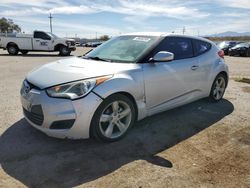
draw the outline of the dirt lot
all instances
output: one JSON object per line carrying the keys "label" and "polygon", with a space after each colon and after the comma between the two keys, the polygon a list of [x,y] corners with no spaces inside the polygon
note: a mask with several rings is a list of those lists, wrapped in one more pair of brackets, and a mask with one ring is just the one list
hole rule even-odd
{"label": "dirt lot", "polygon": [[[50,138],[34,129],[23,119],[19,97],[19,91],[22,81],[27,73],[34,68],[61,58],[55,54],[37,53],[32,53],[26,56],[8,56],[5,51],[0,50],[0,57],[0,120],[0,161],[1,165],[0,176],[0,187],[71,187],[75,186],[84,187],[250,187],[250,84],[235,82],[232,78],[250,77],[250,58],[226,57],[226,61],[230,66],[231,77],[224,100],[216,104],[210,104],[204,99],[185,106],[153,116],[137,123],[126,138],[116,143],[99,143],[93,140],[87,140],[75,141]],[[80,55],[84,53],[83,48],[78,48],[74,55]]]}

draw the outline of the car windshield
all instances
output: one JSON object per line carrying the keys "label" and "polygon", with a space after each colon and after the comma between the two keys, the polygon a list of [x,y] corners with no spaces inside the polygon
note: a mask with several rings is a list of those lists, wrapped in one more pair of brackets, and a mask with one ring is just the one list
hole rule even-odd
{"label": "car windshield", "polygon": [[48,32],[47,33],[51,38],[55,38],[55,39],[59,38],[59,37],[52,33]]}
{"label": "car windshield", "polygon": [[123,63],[135,63],[144,53],[148,49],[156,42],[159,37],[151,36],[144,36],[126,35],[128,36],[123,36],[115,37],[104,43],[100,46],[91,51],[83,57],[85,57],[91,59],[100,60]]}

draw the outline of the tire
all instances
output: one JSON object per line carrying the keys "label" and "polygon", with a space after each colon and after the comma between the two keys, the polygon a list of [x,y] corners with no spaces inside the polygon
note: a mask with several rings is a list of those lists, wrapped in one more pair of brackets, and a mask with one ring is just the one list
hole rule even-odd
{"label": "tire", "polygon": [[246,57],[249,57],[250,55],[250,49],[246,50]]}
{"label": "tire", "polygon": [[[95,112],[91,122],[91,126],[90,131],[91,137],[93,137],[98,140],[109,142],[113,142],[118,140],[125,136],[134,123],[135,121],[135,107],[132,101],[127,97],[121,94],[115,94],[106,98],[100,105]],[[101,117],[103,117],[102,119],[101,121]]]}
{"label": "tire", "polygon": [[70,55],[71,51],[67,46],[61,46],[59,55],[63,56],[67,56]]}
{"label": "tire", "polygon": [[7,48],[8,53],[11,55],[17,55],[19,51],[18,47],[15,45],[9,45]]}
{"label": "tire", "polygon": [[20,50],[20,52],[24,55],[26,55],[28,52],[28,50]]}
{"label": "tire", "polygon": [[221,74],[217,75],[212,85],[210,93],[209,98],[211,102],[218,102],[222,99],[225,92],[225,91],[227,84],[227,79],[225,75],[224,74]]}

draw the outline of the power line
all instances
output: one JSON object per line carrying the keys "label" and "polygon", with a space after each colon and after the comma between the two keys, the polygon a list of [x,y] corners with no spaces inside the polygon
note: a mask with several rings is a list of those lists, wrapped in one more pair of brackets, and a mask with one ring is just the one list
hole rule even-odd
{"label": "power line", "polygon": [[50,30],[52,34],[52,18],[54,17],[51,16],[51,12],[48,18],[50,19]]}

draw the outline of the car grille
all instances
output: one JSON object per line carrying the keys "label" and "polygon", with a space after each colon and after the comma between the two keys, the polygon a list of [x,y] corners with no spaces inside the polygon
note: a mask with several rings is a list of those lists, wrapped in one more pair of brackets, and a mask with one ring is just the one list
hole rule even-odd
{"label": "car grille", "polygon": [[31,111],[30,112],[27,110],[23,108],[24,115],[33,123],[39,126],[41,126],[44,120],[44,117],[41,105],[35,105],[31,107]]}

